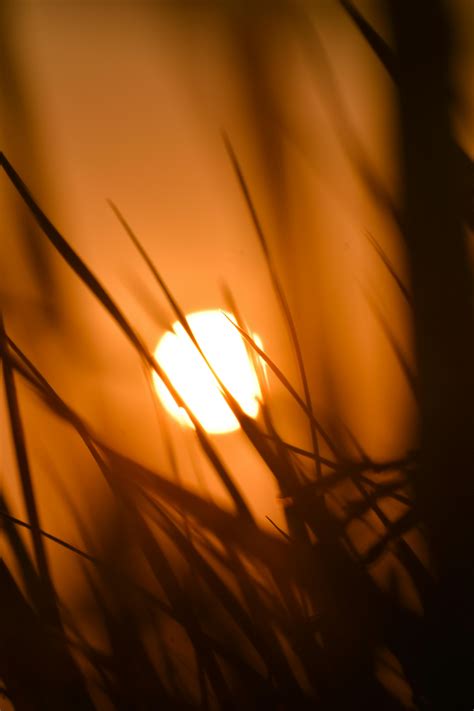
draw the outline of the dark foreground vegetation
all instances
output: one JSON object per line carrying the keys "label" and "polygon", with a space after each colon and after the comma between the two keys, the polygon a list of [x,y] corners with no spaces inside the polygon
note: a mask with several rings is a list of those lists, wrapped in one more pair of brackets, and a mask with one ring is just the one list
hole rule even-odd
{"label": "dark foreground vegetation", "polygon": [[[249,419],[224,387],[224,394],[248,440],[275,477],[289,532],[260,528],[239,486],[238,462],[229,470],[209,437],[174,389],[133,325],[89,265],[83,261],[32,196],[6,155],[0,155],[1,180],[21,198],[23,212],[39,226],[41,241],[62,258],[73,280],[78,278],[115,323],[148,371],[155,370],[193,421],[200,446],[234,504],[226,509],[181,485],[180,480],[149,469],[104,442],[44,376],[1,321],[0,344],[6,417],[2,424],[13,441],[17,472],[2,472],[3,480],[18,475],[27,518],[21,520],[12,513],[7,490],[1,492],[2,542],[15,562],[14,570],[0,561],[0,675],[4,700],[17,710],[234,708],[315,709],[335,710],[470,709],[474,707],[474,407],[474,328],[469,233],[474,223],[473,163],[456,140],[452,124],[452,37],[449,7],[438,0],[385,2],[395,44],[391,48],[349,1],[343,7],[394,83],[399,110],[401,195],[394,205],[358,149],[351,152],[355,165],[397,225],[409,265],[410,285],[401,280],[378,240],[372,240],[388,280],[392,279],[412,310],[417,369],[407,365],[387,323],[381,320],[416,398],[419,415],[419,446],[392,461],[373,461],[356,440],[349,453],[344,441],[314,411],[297,333],[241,162],[227,135],[223,143],[263,251],[299,364],[301,388],[291,384],[271,357],[257,347],[239,316],[239,326],[259,369],[260,357],[304,412],[311,432],[312,450],[302,450],[280,438],[264,398],[260,420]],[[28,446],[28,423],[23,417],[19,383],[34,393],[45,408],[75,432],[113,493],[117,520],[107,554],[78,548],[44,530],[38,511]],[[78,621],[67,616],[55,586],[47,553],[55,545],[80,558],[109,647],[105,652],[85,637]],[[181,324],[189,331],[183,312],[119,209],[112,206]],[[120,553],[124,537],[147,568],[146,582],[140,581]],[[357,520],[369,522],[373,533],[370,546],[361,552],[350,526]],[[398,575],[408,576],[418,605],[406,606],[398,588]],[[388,585],[380,585],[377,572],[382,561],[390,561],[393,572]],[[341,135],[354,150],[349,126],[340,118]],[[22,529],[27,529],[32,545],[26,545]],[[331,82],[324,80],[332,102]]]}

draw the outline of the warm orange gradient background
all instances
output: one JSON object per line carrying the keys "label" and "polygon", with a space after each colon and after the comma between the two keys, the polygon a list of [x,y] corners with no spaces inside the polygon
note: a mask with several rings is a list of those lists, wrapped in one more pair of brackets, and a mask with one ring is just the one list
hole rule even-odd
{"label": "warm orange gradient background", "polygon": [[[407,358],[412,363],[409,311],[366,236],[369,232],[382,244],[405,280],[404,255],[393,223],[361,180],[350,157],[359,151],[340,122],[341,106],[331,93],[336,86],[349,125],[390,196],[397,196],[396,117],[391,84],[337,3],[320,2],[310,11],[303,2],[304,27],[287,10],[256,8],[240,15],[224,3],[114,3],[16,3],[1,10],[3,54],[17,80],[14,89],[2,86],[1,146],[44,209],[118,301],[152,350],[173,318],[153,280],[105,201],[108,197],[118,205],[141,240],[185,312],[227,307],[222,285],[229,287],[250,329],[260,334],[267,352],[299,389],[300,383],[288,336],[272,290],[262,253],[222,141],[221,129],[229,135],[245,172],[296,321],[318,415],[336,429],[344,421],[373,457],[391,457],[409,448],[414,436],[414,401],[391,346],[367,300],[367,294],[381,312]],[[1,294],[8,330],[66,400],[76,408],[104,439],[138,460],[172,476],[161,427],[170,432],[182,480],[218,498],[225,495],[197,448],[192,432],[183,430],[158,407],[137,358],[111,321],[53,253],[31,224],[2,176]],[[19,387],[43,526],[82,546],[99,518],[106,515],[110,493],[75,436],[50,417],[24,386]],[[284,525],[273,479],[238,431],[215,441],[263,525],[269,526],[266,516]],[[474,108],[473,88],[468,82],[474,59],[474,40],[465,28],[474,26],[472,5],[466,0],[455,3],[460,15],[459,82],[465,96],[457,122],[465,144],[472,147],[474,139],[466,130]],[[283,437],[301,447],[309,446],[309,434],[303,417],[278,383],[271,379],[270,400]],[[4,426],[0,433],[5,488],[22,516],[9,435]],[[51,551],[65,573],[58,580],[73,596],[81,571],[68,554]],[[382,33],[386,30],[376,2],[359,3]],[[311,12],[316,16],[323,55],[307,49],[306,42],[314,42]],[[35,264],[23,236],[27,229],[41,245]],[[77,507],[82,531],[66,501]],[[329,92],[324,55],[331,71]]]}

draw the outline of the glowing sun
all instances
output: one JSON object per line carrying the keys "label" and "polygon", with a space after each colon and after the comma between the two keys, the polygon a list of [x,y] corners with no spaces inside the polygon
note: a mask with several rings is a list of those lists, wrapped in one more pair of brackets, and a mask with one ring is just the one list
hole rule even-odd
{"label": "glowing sun", "polygon": [[[173,324],[172,329],[163,335],[154,352],[155,358],[165,371],[171,382],[203,427],[209,433],[223,433],[238,430],[239,423],[224,398],[214,376],[178,320]],[[257,377],[241,335],[228,319],[236,320],[231,314],[215,310],[209,310],[187,314],[186,319],[203,353],[223,384],[238,402],[245,413],[254,419],[258,413],[261,394]],[[153,382],[161,402],[170,414],[183,425],[193,426],[184,409],[178,406],[169,391],[154,371]],[[261,340],[253,333],[254,340],[261,349]]]}

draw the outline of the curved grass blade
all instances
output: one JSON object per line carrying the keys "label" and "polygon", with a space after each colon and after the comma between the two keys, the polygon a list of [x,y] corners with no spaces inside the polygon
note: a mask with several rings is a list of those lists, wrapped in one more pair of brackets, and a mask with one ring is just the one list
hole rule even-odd
{"label": "curved grass blade", "polygon": [[297,690],[296,683],[289,668],[284,662],[277,640],[273,635],[268,639],[269,630],[262,630],[260,620],[252,620],[230,588],[226,587],[214,570],[204,558],[182,533],[162,508],[153,500],[146,495],[147,501],[159,524],[167,533],[186,559],[194,566],[206,584],[215,594],[216,598],[247,637],[268,667],[279,681],[286,680],[293,695]]}
{"label": "curved grass blade", "polygon": [[118,306],[99,281],[47,217],[32,197],[26,186],[4,155],[0,152],[0,166],[4,169],[10,180],[27,206],[46,237],[70,267],[105,308],[140,356],[157,374],[169,390],[178,405],[184,409],[195,427],[200,442],[206,455],[224,484],[241,516],[253,521],[252,515],[243,497],[211,443],[200,423],[176,390],[163,370]]}
{"label": "curved grass blade", "polygon": [[388,44],[353,4],[350,0],[340,0],[341,4],[353,21],[393,80],[397,83],[399,74],[395,54]]}
{"label": "curved grass blade", "polygon": [[[400,78],[400,73],[396,54],[388,44],[359,11],[349,0],[340,0],[342,5],[357,27],[395,84],[399,86]],[[454,140],[455,157],[462,183],[460,199],[462,212],[470,228],[474,230],[474,162],[465,150]]]}
{"label": "curved grass blade", "polygon": [[[314,426],[320,435],[324,440],[335,456],[338,456],[336,446],[322,426],[308,407],[307,403],[300,396],[280,369],[268,355],[259,347],[251,336],[234,322],[229,319],[230,322],[251,346],[258,355],[272,371],[285,388],[292,396],[308,417],[312,421]],[[318,460],[323,461],[320,456]]]}
{"label": "curved grass blade", "polygon": [[38,573],[35,567],[31,554],[19,533],[15,525],[6,501],[3,495],[0,495],[0,514],[3,520],[2,524],[0,528],[14,555],[17,562],[24,585],[27,598],[33,602],[41,598],[41,582],[38,577]]}
{"label": "curved grass blade", "polygon": [[401,214],[391,195],[370,159],[362,143],[347,111],[328,57],[320,40],[312,21],[308,18],[305,23],[301,23],[302,36],[305,37],[305,48],[308,53],[310,63],[315,65],[313,74],[322,85],[325,92],[329,114],[337,136],[350,162],[381,207],[391,218],[397,226],[401,228]]}
{"label": "curved grass blade", "polygon": [[367,301],[382,330],[391,346],[393,351],[415,399],[418,400],[418,387],[416,378],[414,373],[394,334],[380,308],[373,297],[369,293],[367,289],[363,288],[364,294]]}
{"label": "curved grass blade", "polygon": [[367,238],[379,256],[388,271],[396,283],[400,291],[407,302],[411,306],[413,305],[411,296],[407,288],[398,274],[395,268],[380,244],[375,238],[375,237],[368,232],[366,232]]}
{"label": "curved grass blade", "polygon": [[[244,432],[277,479],[281,482],[287,480],[290,475],[288,468],[283,466],[282,459],[268,444],[261,431],[251,418],[246,415],[240,405],[227,388],[207,358],[187,321],[185,314],[182,310],[132,229],[114,203],[109,200],[109,204],[123,227],[144,260],[166,297],[181,325],[213,376],[222,394]],[[206,446],[201,440],[198,434],[202,446]]]}
{"label": "curved grass blade", "polygon": [[306,408],[309,413],[310,432],[313,450],[315,454],[315,470],[317,478],[321,477],[321,468],[319,458],[319,446],[317,432],[314,422],[312,401],[302,353],[295,325],[288,302],[276,271],[259,217],[239,162],[228,136],[223,132],[224,144],[246,203],[263,252],[274,291],[285,319],[296,358],[302,383]]}
{"label": "curved grass blade", "polygon": [[24,430],[19,404],[14,375],[11,365],[8,350],[8,340],[2,316],[0,314],[0,353],[2,360],[4,385],[11,430],[18,470],[20,477],[23,497],[28,517],[32,525],[32,539],[35,558],[42,585],[42,594],[39,601],[47,618],[59,624],[59,620],[56,605],[56,597],[52,581],[46,553],[40,536],[37,532],[40,527],[40,518],[37,506],[34,486],[31,474]]}
{"label": "curved grass blade", "polygon": [[265,533],[252,522],[244,520],[223,508],[171,481],[167,478],[120,454],[97,439],[88,426],[62,399],[18,347],[12,342],[16,353],[34,372],[35,378],[21,367],[19,371],[37,391],[53,412],[73,426],[100,466],[103,462],[99,452],[103,453],[109,460],[112,473],[167,500],[180,512],[186,512],[219,537],[261,561],[279,569],[289,564],[291,557],[282,543],[276,538]]}

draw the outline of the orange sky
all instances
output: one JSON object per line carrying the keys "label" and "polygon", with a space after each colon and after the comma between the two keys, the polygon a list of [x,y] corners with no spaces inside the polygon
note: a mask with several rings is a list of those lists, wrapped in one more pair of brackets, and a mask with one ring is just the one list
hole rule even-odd
{"label": "orange sky", "polygon": [[[211,9],[212,3],[174,13],[166,4],[114,3],[37,2],[14,5],[3,26],[10,39],[9,56],[20,80],[16,112],[10,107],[2,118],[3,149],[52,219],[114,295],[152,349],[163,331],[155,313],[171,316],[150,277],[105,201],[111,197],[128,219],[186,312],[223,306],[222,282],[228,283],[250,327],[260,334],[269,353],[298,386],[298,377],[285,329],[273,296],[261,251],[219,134],[225,127],[242,161],[300,331],[317,410],[330,415],[335,408],[375,456],[394,454],[411,442],[406,427],[412,423],[413,400],[388,343],[368,307],[364,290],[376,300],[410,359],[410,337],[406,307],[365,237],[366,230],[378,238],[403,273],[403,256],[393,224],[379,208],[355,172],[340,141],[320,66],[316,68],[288,20],[255,14],[253,36],[245,19],[239,24]],[[13,216],[3,237],[2,292],[7,295],[7,321],[14,335],[60,391],[109,440],[146,463],[166,468],[168,460],[157,442],[154,409],[138,360],[114,325],[56,257],[51,262],[52,276],[64,293],[61,327],[45,327],[33,302],[46,296],[33,280],[26,250],[20,245]],[[396,128],[391,84],[337,3],[320,2],[314,16],[349,120],[371,162],[392,195],[396,195]],[[74,496],[93,491],[99,502],[107,495],[93,468],[75,483],[67,461],[84,458],[77,443],[58,449],[58,425],[47,420],[24,393],[32,443],[45,502],[61,501],[50,462],[62,477],[69,477]],[[274,485],[238,433],[219,439],[219,446],[231,462],[238,451],[242,465],[241,482],[260,515],[278,516]],[[302,446],[309,444],[306,425],[279,385],[271,391],[276,414],[287,438]],[[60,506],[44,506],[49,526],[57,530],[68,526]],[[197,483],[186,444],[179,454],[186,481]],[[183,436],[175,422],[168,422],[176,443]],[[2,206],[12,202],[3,177]],[[473,60],[473,48],[466,39],[463,58]],[[376,20],[377,3],[362,4]],[[457,3],[462,12],[473,12],[468,3]],[[466,112],[472,111],[472,97],[467,96]],[[27,112],[18,122],[18,106]],[[460,120],[461,135],[467,122]]]}

